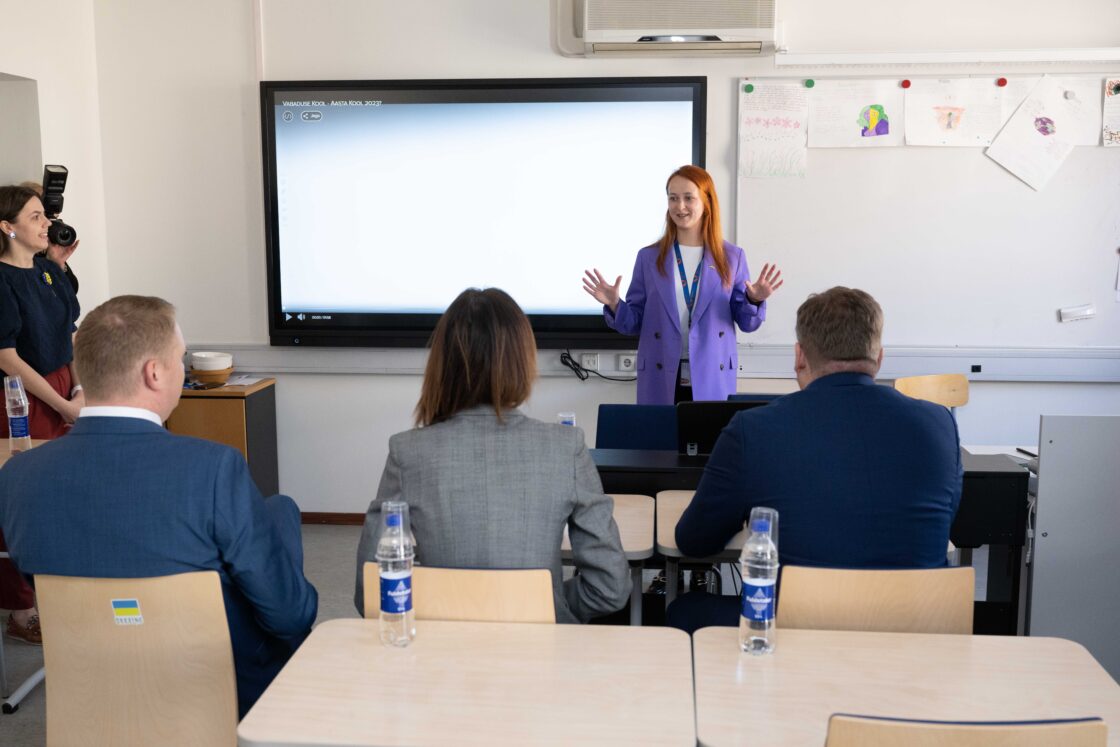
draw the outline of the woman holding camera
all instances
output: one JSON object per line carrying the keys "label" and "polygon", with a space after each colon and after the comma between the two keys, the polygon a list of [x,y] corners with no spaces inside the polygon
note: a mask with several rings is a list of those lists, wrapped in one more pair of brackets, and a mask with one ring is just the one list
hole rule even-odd
{"label": "woman holding camera", "polygon": [[[465,290],[446,310],[435,329],[416,413],[418,428],[391,436],[388,457],[376,498],[370,505],[358,550],[355,602],[360,613],[364,609],[363,564],[374,559],[383,501],[402,500],[409,504],[412,529],[417,541],[417,560],[425,565],[458,568],[522,569],[546,568],[551,571],[557,623],[576,623],[619,610],[626,604],[631,587],[629,570],[613,514],[613,501],[606,495],[580,429],[531,419],[517,408],[528,399],[536,374],[536,345],[528,319],[513,299],[502,290]],[[577,575],[564,581],[561,571],[561,543],[567,526]]]}
{"label": "woman holding camera", "polygon": [[[80,306],[71,285],[55,262],[36,255],[49,248],[48,231],[50,224],[40,199],[32,189],[20,186],[0,186],[0,369],[5,376],[19,375],[22,379],[29,403],[28,420],[32,439],[51,439],[62,435],[76,418],[85,401],[73,367],[72,337]],[[33,644],[41,644],[41,637],[32,590],[10,562],[0,560],[0,608],[12,610],[7,626],[7,634]],[[0,420],[0,437],[8,437],[8,422],[6,416]],[[5,546],[0,536],[0,551]]]}

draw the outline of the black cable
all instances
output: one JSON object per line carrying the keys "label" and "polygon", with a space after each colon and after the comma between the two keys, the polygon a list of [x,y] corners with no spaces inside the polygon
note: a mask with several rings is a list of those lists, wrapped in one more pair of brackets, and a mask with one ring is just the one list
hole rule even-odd
{"label": "black cable", "polygon": [[587,369],[575,361],[568,349],[560,353],[560,360],[561,364],[568,368],[581,380],[586,380],[592,375],[598,376],[599,378],[611,381],[624,382],[636,381],[636,377],[614,377],[605,375],[592,369]]}

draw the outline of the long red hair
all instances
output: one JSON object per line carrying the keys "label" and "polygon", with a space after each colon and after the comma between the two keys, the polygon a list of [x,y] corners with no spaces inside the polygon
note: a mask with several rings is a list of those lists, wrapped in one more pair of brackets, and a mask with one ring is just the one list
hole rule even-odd
{"label": "long red hair", "polygon": [[[731,271],[724,251],[718,199],[713,181],[707,171],[695,165],[685,165],[673,172],[666,181],[666,193],[670,181],[676,176],[689,180],[697,186],[703,203],[702,232],[704,243],[725,289],[731,287]],[[656,264],[660,275],[666,275],[666,258],[677,237],[677,228],[667,208],[665,218],[666,222],[665,231],[658,243],[659,249]]]}

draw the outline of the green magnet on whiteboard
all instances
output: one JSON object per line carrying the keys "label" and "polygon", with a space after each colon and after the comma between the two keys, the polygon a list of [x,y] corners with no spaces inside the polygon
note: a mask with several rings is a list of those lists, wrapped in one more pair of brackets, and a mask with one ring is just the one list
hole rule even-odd
{"label": "green magnet on whiteboard", "polygon": [[815,85],[815,81],[811,79],[806,79],[808,80],[805,80],[804,84],[806,88],[813,88]]}
{"label": "green magnet on whiteboard", "polygon": [[750,93],[753,92],[754,88],[753,84],[745,84],[743,87],[743,91],[746,93]]}

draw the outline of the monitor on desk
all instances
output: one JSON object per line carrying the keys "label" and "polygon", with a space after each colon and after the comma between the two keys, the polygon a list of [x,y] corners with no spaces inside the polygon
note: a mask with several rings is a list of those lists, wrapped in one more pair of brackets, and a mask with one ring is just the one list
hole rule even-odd
{"label": "monitor on desk", "polygon": [[691,456],[710,454],[721,431],[739,411],[767,405],[768,401],[701,401],[699,402],[682,402],[677,404],[677,427],[678,453]]}

